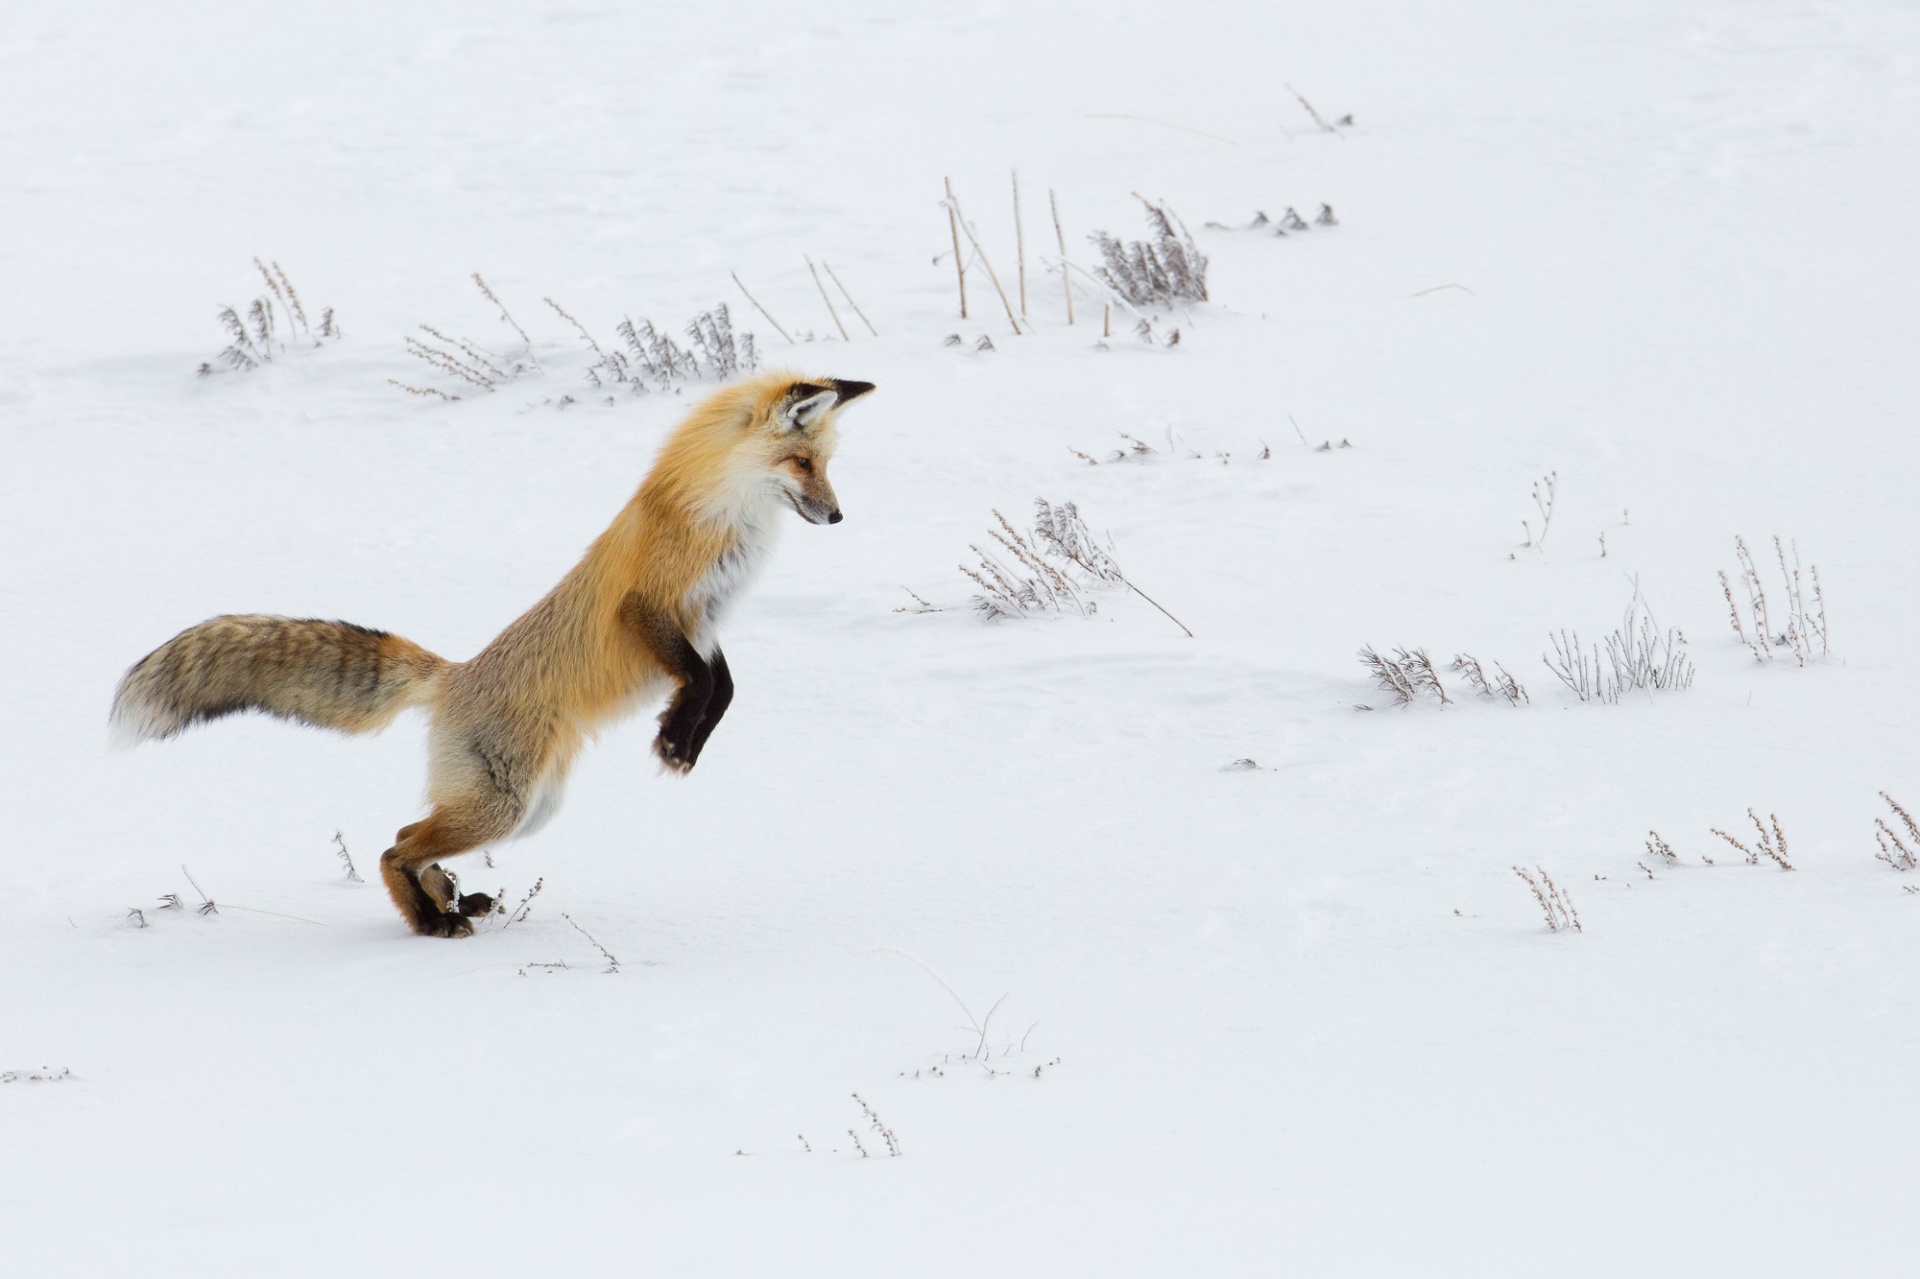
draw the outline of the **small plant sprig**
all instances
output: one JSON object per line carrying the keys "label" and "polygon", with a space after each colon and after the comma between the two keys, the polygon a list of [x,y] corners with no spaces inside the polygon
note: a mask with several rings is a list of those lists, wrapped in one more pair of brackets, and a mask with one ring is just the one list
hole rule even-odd
{"label": "small plant sprig", "polygon": [[975,609],[989,619],[1015,618],[1041,612],[1076,612],[1085,617],[1097,611],[1097,604],[1080,593],[1094,584],[1122,584],[1192,637],[1192,630],[1124,575],[1109,546],[1100,546],[1072,501],[1054,505],[1041,497],[1035,500],[1035,524],[1025,536],[997,509],[993,512],[1000,527],[988,534],[1013,561],[1012,566],[976,544],[970,547],[979,559],[978,567],[960,566],[960,571],[983,589],[974,599]]}
{"label": "small plant sprig", "polygon": [[1477,694],[1486,700],[1504,700],[1512,707],[1531,703],[1524,688],[1497,662],[1493,663],[1495,675],[1489,678],[1478,659],[1467,653],[1457,653],[1449,668],[1462,674]]}
{"label": "small plant sprig", "polygon": [[341,336],[332,308],[323,308],[318,328],[311,327],[303,304],[289,276],[276,261],[269,265],[256,256],[253,261],[268,290],[254,299],[243,312],[228,304],[215,313],[230,342],[212,361],[202,362],[197,371],[202,377],[216,373],[215,361],[234,371],[248,371],[273,362],[277,354],[284,353],[289,342],[297,338],[317,346]]}
{"label": "small plant sprig", "polygon": [[[898,1157],[902,1153],[895,1134],[892,1129],[883,1123],[879,1117],[868,1104],[858,1093],[852,1093],[852,1098],[858,1104],[869,1123],[872,1130],[880,1136],[884,1142],[890,1157]],[[861,1152],[864,1158],[866,1153],[863,1148]],[[856,1136],[856,1147],[859,1142]]]}
{"label": "small plant sprig", "polygon": [[568,913],[563,911],[561,916],[569,925],[589,942],[609,963],[605,972],[611,974],[618,973],[620,969],[619,960],[586,930],[575,922]]}
{"label": "small plant sprig", "polygon": [[999,544],[1014,561],[1011,566],[977,544],[969,545],[979,561],[977,567],[961,565],[959,570],[982,589],[974,600],[975,609],[988,619],[1009,619],[1041,612],[1063,612],[1071,610],[1085,616],[1097,612],[1097,604],[1083,598],[1064,569],[1047,561],[997,508],[993,513],[1000,527],[989,531],[989,537]]}
{"label": "small plant sprig", "polygon": [[1914,842],[1911,848],[1883,818],[1875,817],[1876,835],[1881,851],[1875,855],[1876,859],[1884,861],[1894,870],[1905,872],[1920,866],[1920,827],[1906,810],[1884,790],[1879,795],[1889,806],[1905,828],[1908,838]]}
{"label": "small plant sprig", "polygon": [[1557,494],[1557,471],[1553,471],[1535,482],[1532,489],[1532,497],[1541,524],[1537,533],[1532,529],[1530,521],[1522,520],[1523,528],[1528,536],[1522,547],[1542,550],[1549,531]]}
{"label": "small plant sprig", "polygon": [[337,854],[344,866],[346,879],[352,882],[364,882],[359,874],[344,840],[343,832],[337,831],[334,838]]}
{"label": "small plant sprig", "polygon": [[1748,864],[1759,865],[1763,857],[1772,861],[1784,872],[1795,869],[1788,859],[1787,841],[1777,815],[1769,813],[1771,828],[1760,819],[1754,809],[1749,807],[1748,814],[1758,833],[1757,847],[1751,848],[1723,830],[1712,828],[1712,833],[1728,843],[1743,854]]}
{"label": "small plant sprig", "polygon": [[534,354],[532,341],[480,274],[476,270],[471,276],[477,287],[484,297],[498,309],[501,321],[514,330],[521,340],[522,346],[522,357],[533,370],[538,371],[540,367],[537,358]]}
{"label": "small plant sprig", "polygon": [[[1803,589],[1797,543],[1786,543],[1776,534],[1773,539],[1789,612],[1781,631],[1774,632],[1767,597],[1752,555],[1742,536],[1735,536],[1736,556],[1753,632],[1750,636],[1725,571],[1718,572],[1735,634],[1760,663],[1772,660],[1775,647],[1788,648],[1802,667],[1814,656],[1814,643],[1818,641],[1820,657],[1830,656],[1830,640],[1823,592],[1815,565],[1810,565],[1808,575],[1813,587],[1813,607],[1809,609]],[[1791,566],[1788,561],[1789,547],[1792,555]]]}
{"label": "small plant sprig", "polygon": [[1543,868],[1536,866],[1535,871],[1539,877],[1516,865],[1512,870],[1526,883],[1541,907],[1549,930],[1556,933],[1566,931],[1583,932],[1581,921],[1568,893],[1557,885]]}
{"label": "small plant sprig", "polygon": [[532,904],[544,887],[544,877],[540,877],[514,909],[507,913],[507,917],[501,928],[504,929],[524,920],[530,913]]}
{"label": "small plant sprig", "polygon": [[1543,664],[1583,702],[1617,703],[1625,693],[1636,690],[1677,690],[1690,688],[1695,671],[1685,651],[1685,638],[1676,628],[1660,632],[1637,587],[1618,628],[1606,636],[1604,642],[1585,649],[1576,631],[1564,630],[1550,637],[1555,657],[1543,656]]}
{"label": "small plant sprig", "polygon": [[[216,903],[206,895],[183,864],[181,868],[183,874],[195,891],[202,899],[200,906],[196,908],[198,914],[205,916],[219,913]],[[176,908],[178,905],[177,894],[174,898]]]}
{"label": "small plant sprig", "polygon": [[684,332],[692,348],[683,347],[643,318],[638,324],[628,317],[615,327],[625,347],[606,355],[587,374],[596,386],[612,382],[628,384],[634,395],[652,388],[664,392],[688,381],[721,381],[757,370],[760,361],[752,333],[735,333],[727,304],[721,303],[691,319]]}
{"label": "small plant sprig", "polygon": [[1431,695],[1442,704],[1451,704],[1452,700],[1447,694],[1425,649],[1396,648],[1391,658],[1381,655],[1369,645],[1360,649],[1359,658],[1383,691],[1389,694],[1398,706],[1409,706],[1424,696]]}
{"label": "small plant sprig", "polygon": [[1663,861],[1669,866],[1675,866],[1679,864],[1678,856],[1671,847],[1656,831],[1650,830],[1646,845],[1650,855]]}

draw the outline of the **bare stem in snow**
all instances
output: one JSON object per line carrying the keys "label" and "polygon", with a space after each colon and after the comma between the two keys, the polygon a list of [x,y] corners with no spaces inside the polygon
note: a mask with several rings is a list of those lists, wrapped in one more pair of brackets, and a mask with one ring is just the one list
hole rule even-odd
{"label": "bare stem in snow", "polygon": [[861,309],[828,263],[823,259],[820,265],[834,282],[840,291],[850,307],[873,336],[878,337],[877,330]]}
{"label": "bare stem in snow", "polygon": [[945,180],[946,196],[945,206],[949,214],[950,226],[957,277],[961,319],[968,319],[968,311],[965,286],[965,260],[960,245],[959,217],[957,204],[949,177]]}
{"label": "bare stem in snow", "polygon": [[810,257],[803,255],[813,279],[844,342],[851,341],[847,331]]}
{"label": "bare stem in snow", "polygon": [[790,344],[794,344],[794,339],[785,329],[749,291],[735,272],[729,273],[743,294],[748,300]]}

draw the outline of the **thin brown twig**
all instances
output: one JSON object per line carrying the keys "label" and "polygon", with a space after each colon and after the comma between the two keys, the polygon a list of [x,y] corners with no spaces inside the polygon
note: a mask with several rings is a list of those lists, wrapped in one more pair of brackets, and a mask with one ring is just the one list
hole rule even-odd
{"label": "thin brown twig", "polygon": [[836,310],[810,257],[803,255],[803,259],[806,261],[813,279],[841,335],[843,342],[851,340]]}
{"label": "thin brown twig", "polygon": [[834,272],[829,263],[823,259],[820,265],[834,281],[849,305],[867,328],[872,336],[878,337],[877,330],[858,305],[844,285]]}
{"label": "thin brown twig", "polygon": [[1066,255],[1066,246],[1055,193],[1050,188],[1049,197],[1062,266],[1063,285],[1066,303],[1068,324],[1072,327],[1074,320],[1073,299],[1069,266]]}
{"label": "thin brown twig", "polygon": [[944,179],[947,194],[946,205],[949,216],[958,284],[961,318],[965,320],[968,316],[965,286],[965,260],[960,247],[959,216],[950,178]]}
{"label": "thin brown twig", "polygon": [[1016,233],[1018,288],[1021,319],[1027,319],[1027,304],[1023,225],[1021,217],[1020,194],[1017,170],[1012,172],[1013,211]]}
{"label": "thin brown twig", "polygon": [[1023,331],[1009,299],[998,279],[996,273],[970,225],[965,218],[956,198],[950,196],[953,211],[958,225],[965,233],[969,242],[986,270],[1016,335],[1021,335]]}
{"label": "thin brown twig", "polygon": [[743,294],[749,301],[790,344],[794,344],[794,339],[787,331],[747,289],[736,273],[730,271],[730,275]]}

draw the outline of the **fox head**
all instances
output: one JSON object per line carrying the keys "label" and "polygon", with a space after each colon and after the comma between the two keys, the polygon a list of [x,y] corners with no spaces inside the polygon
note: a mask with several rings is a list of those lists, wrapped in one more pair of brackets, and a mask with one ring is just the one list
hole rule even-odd
{"label": "fox head", "polygon": [[846,403],[876,389],[872,383],[834,379],[798,379],[783,377],[770,380],[753,399],[748,446],[741,451],[759,467],[763,495],[789,506],[811,524],[836,524],[844,517],[828,476],[828,467],[837,444],[836,414]]}
{"label": "fox head", "polygon": [[837,442],[836,418],[843,405],[875,389],[871,383],[828,378],[804,378],[788,373],[764,373],[724,387],[697,408],[667,442],[646,485],[662,502],[691,510],[714,523],[738,529],[754,528],[769,531],[781,508],[790,508],[811,524],[836,524],[844,518],[827,473]]}

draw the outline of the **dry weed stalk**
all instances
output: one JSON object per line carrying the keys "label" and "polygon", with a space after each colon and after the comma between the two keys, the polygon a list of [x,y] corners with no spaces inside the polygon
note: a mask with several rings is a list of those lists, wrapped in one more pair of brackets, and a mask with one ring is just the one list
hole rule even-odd
{"label": "dry weed stalk", "polygon": [[1012,618],[1047,611],[1064,612],[1070,609],[1084,616],[1097,611],[1097,604],[1082,598],[1065,570],[1048,562],[997,509],[993,513],[1001,528],[988,533],[1014,560],[1017,570],[975,544],[969,547],[980,558],[978,569],[960,565],[960,571],[981,587],[983,593],[974,597],[975,608],[988,619]]}
{"label": "dry weed stalk", "polygon": [[407,352],[439,371],[456,377],[472,386],[491,392],[505,375],[483,355],[470,353],[476,350],[468,344],[447,339],[423,324],[421,329],[434,338],[436,342],[430,342],[408,335],[404,339]]}
{"label": "dry weed stalk", "polygon": [[850,337],[826,289],[817,269],[809,256],[803,255],[816,286],[844,342],[850,341]]}
{"label": "dry weed stalk", "polygon": [[345,843],[343,833],[337,830],[334,841],[338,855],[344,866],[346,879],[352,882],[364,882],[357,870]]}
{"label": "dry weed stalk", "polygon": [[1012,172],[1013,213],[1016,233],[1016,244],[1020,318],[1024,321],[1028,320],[1023,222],[1021,215],[1020,191],[1017,171]]}
{"label": "dry weed stalk", "polygon": [[[204,916],[218,914],[219,910],[214,901],[206,895],[194,879],[186,866],[182,863],[181,870],[194,890],[201,898],[201,904],[196,909],[197,913]],[[177,895],[173,895],[173,904],[175,908],[180,908],[180,903]]]}
{"label": "dry weed stalk", "polygon": [[1049,188],[1049,198],[1053,221],[1056,229],[1057,244],[1062,267],[1062,274],[1068,323],[1071,327],[1075,323],[1074,316],[1072,285],[1065,241],[1055,192]]}
{"label": "dry weed stalk", "polygon": [[1448,696],[1425,650],[1396,648],[1392,657],[1382,656],[1369,645],[1360,650],[1359,656],[1382,690],[1392,696],[1396,705],[1409,706],[1425,695],[1431,694],[1442,704],[1451,704],[1452,699]]}
{"label": "dry weed stalk", "polygon": [[605,353],[585,327],[579,321],[552,298],[548,296],[542,298],[557,314],[574,328],[596,357],[601,360],[605,360]]}
{"label": "dry weed stalk", "polygon": [[1041,499],[1036,499],[1034,535],[1036,542],[1050,555],[1073,564],[1098,581],[1124,585],[1178,626],[1191,638],[1194,634],[1180,620],[1134,584],[1123,572],[1108,548],[1102,548],[1093,537],[1073,502],[1066,502],[1056,507]]}
{"label": "dry weed stalk", "polygon": [[860,1107],[868,1121],[872,1130],[881,1136],[887,1148],[890,1157],[897,1157],[902,1153],[894,1131],[882,1122],[875,1111],[856,1093],[852,1093],[852,1097]]}
{"label": "dry weed stalk", "polygon": [[1636,588],[1620,626],[1588,651],[1575,631],[1564,630],[1550,637],[1556,655],[1550,658],[1543,654],[1543,663],[1584,702],[1617,703],[1624,694],[1636,690],[1684,689],[1690,687],[1695,671],[1685,651],[1685,637],[1671,627],[1662,634]]}
{"label": "dry weed stalk", "polygon": [[536,371],[539,367],[537,359],[533,353],[533,345],[530,338],[478,272],[473,272],[471,277],[482,294],[499,310],[501,320],[514,330],[521,340],[525,357]]}
{"label": "dry weed stalk", "polygon": [[1751,848],[1723,830],[1711,827],[1711,833],[1721,838],[1743,854],[1748,864],[1759,865],[1763,856],[1772,861],[1784,872],[1795,869],[1789,861],[1786,837],[1776,815],[1770,813],[1771,828],[1758,817],[1754,809],[1749,807],[1748,814],[1758,833],[1757,848]]}
{"label": "dry weed stalk", "polygon": [[1669,866],[1674,866],[1679,864],[1678,856],[1666,841],[1658,835],[1657,831],[1650,830],[1646,845],[1650,854],[1662,860]]}
{"label": "dry weed stalk", "polygon": [[604,971],[611,974],[619,972],[620,964],[617,958],[592,935],[574,921],[568,913],[563,911],[562,917],[568,925],[578,932],[608,961],[609,967]]}
{"label": "dry weed stalk", "polygon": [[692,349],[683,347],[644,319],[637,325],[628,317],[615,327],[626,349],[610,352],[587,371],[596,386],[625,382],[636,395],[647,391],[649,384],[664,392],[685,381],[721,381],[754,371],[760,362],[752,333],[734,331],[726,303],[719,303],[711,310],[696,315],[684,330]]}
{"label": "dry weed stalk", "polygon": [[[1830,656],[1830,642],[1824,598],[1816,566],[1809,566],[1815,604],[1809,609],[1804,593],[1797,543],[1784,543],[1777,534],[1773,539],[1788,607],[1786,622],[1778,633],[1773,628],[1768,601],[1753,557],[1742,536],[1735,536],[1736,555],[1754,634],[1750,637],[1724,570],[1719,573],[1735,634],[1758,661],[1772,660],[1774,647],[1788,648],[1802,667],[1814,656],[1814,642],[1819,643],[1819,656]],[[1790,547],[1793,562],[1787,562]]]}
{"label": "dry weed stalk", "polygon": [[1486,700],[1504,699],[1509,705],[1516,706],[1531,703],[1525,689],[1496,660],[1493,664],[1496,675],[1489,679],[1478,659],[1470,654],[1458,653],[1451,664],[1451,669],[1462,674],[1476,693]]}
{"label": "dry weed stalk", "polygon": [[948,207],[959,229],[964,233],[976,256],[986,270],[990,281],[1003,304],[1010,323],[1016,335],[1021,335],[1024,331],[1011,303],[974,231],[965,217],[948,181]]}
{"label": "dry weed stalk", "polygon": [[[532,903],[542,890],[544,885],[544,877],[540,877],[515,908],[509,912],[502,911],[508,915],[502,929],[509,927],[514,923],[523,921],[530,913]],[[501,894],[502,900],[505,894]]]}
{"label": "dry weed stalk", "polygon": [[1913,844],[1910,848],[1883,818],[1875,817],[1876,837],[1881,850],[1875,856],[1897,871],[1908,871],[1920,866],[1920,827],[1906,809],[1883,790],[1880,795],[1900,820]]}
{"label": "dry weed stalk", "polygon": [[840,291],[850,307],[873,336],[878,337],[877,330],[851,295],[832,268],[830,264],[823,259],[820,265],[824,269]]}
{"label": "dry weed stalk", "polygon": [[950,226],[957,277],[961,319],[969,318],[965,286],[965,259],[960,246],[959,213],[950,178],[944,179],[946,194],[944,205],[949,214]]}
{"label": "dry weed stalk", "polygon": [[1549,530],[1557,493],[1557,470],[1533,483],[1532,497],[1541,522],[1541,528],[1536,536],[1529,521],[1523,520],[1523,528],[1527,533],[1527,539],[1522,546],[1527,548],[1542,549]]}
{"label": "dry weed stalk", "polygon": [[1207,301],[1207,258],[1202,255],[1182,223],[1168,205],[1158,205],[1135,193],[1145,207],[1151,240],[1125,243],[1101,230],[1088,237],[1101,252],[1105,265],[1094,272],[1100,281],[1130,303],[1143,306],[1170,306],[1179,301]]}
{"label": "dry weed stalk", "polygon": [[746,298],[790,344],[794,343],[793,337],[747,289],[736,273],[730,271],[730,275]]}
{"label": "dry weed stalk", "polygon": [[[215,373],[215,361],[234,371],[248,371],[275,360],[276,355],[286,352],[288,342],[297,336],[315,346],[340,336],[331,308],[324,309],[318,331],[310,328],[306,311],[290,278],[277,261],[269,265],[256,256],[252,260],[269,291],[253,300],[243,312],[229,305],[215,313],[230,342],[212,361],[202,362],[197,371],[202,377]],[[275,303],[284,321],[276,318]]]}
{"label": "dry weed stalk", "polygon": [[1541,907],[1549,930],[1556,933],[1569,930],[1582,933],[1583,927],[1569,894],[1558,886],[1543,868],[1536,866],[1537,880],[1534,874],[1516,865],[1512,869],[1526,883]]}
{"label": "dry weed stalk", "polygon": [[[959,570],[982,588],[983,593],[975,596],[974,607],[989,619],[1013,618],[1039,612],[1077,612],[1084,616],[1098,611],[1096,603],[1080,594],[1087,584],[1122,584],[1191,636],[1191,629],[1127,578],[1110,551],[1095,539],[1072,501],[1054,505],[1039,497],[1035,502],[1035,523],[1029,535],[1022,535],[998,509],[993,512],[1001,528],[988,533],[1018,567],[1011,566],[977,545],[970,547],[981,560],[977,569],[962,565]],[[1075,572],[1088,581],[1075,582]]]}
{"label": "dry weed stalk", "polygon": [[[1339,137],[1344,141],[1344,135],[1340,134],[1336,126],[1326,121],[1307,99],[1289,84],[1285,85],[1289,93],[1293,94],[1318,127],[1323,131],[1331,133]],[[1343,118],[1350,122],[1351,116]]]}

